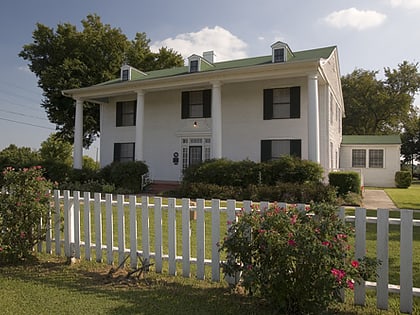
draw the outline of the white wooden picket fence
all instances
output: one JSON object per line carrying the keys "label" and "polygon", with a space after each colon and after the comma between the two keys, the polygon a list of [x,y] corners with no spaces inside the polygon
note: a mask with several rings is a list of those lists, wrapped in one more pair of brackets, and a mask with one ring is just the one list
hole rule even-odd
{"label": "white wooden picket fence", "polygon": [[[106,260],[107,264],[121,263],[129,254],[131,268],[137,267],[139,254],[149,261],[153,259],[155,272],[163,272],[163,262],[167,261],[169,275],[177,275],[177,262],[182,268],[182,276],[190,278],[192,264],[196,265],[195,271],[197,279],[204,279],[208,267],[213,281],[220,281],[221,270],[220,265],[221,258],[218,245],[220,239],[227,228],[227,222],[236,220],[236,212],[240,210],[235,200],[227,200],[225,204],[214,198],[209,205],[203,198],[193,202],[185,198],[179,200],[169,197],[165,205],[161,197],[153,197],[153,204],[147,196],[138,197],[96,193],[92,195],[86,191],[82,196],[78,190],[71,193],[67,191],[62,192],[55,190],[51,221],[44,224],[49,226],[45,244],[38,244],[38,250],[65,256],[100,261]],[[377,271],[379,277],[377,282],[368,282],[354,287],[355,305],[365,305],[366,289],[377,289],[377,308],[388,309],[388,293],[398,293],[400,297],[400,312],[411,313],[413,309],[413,296],[420,296],[420,288],[413,288],[413,227],[420,227],[420,220],[413,220],[413,210],[401,210],[400,219],[389,218],[389,209],[378,209],[376,217],[366,217],[366,208],[356,208],[354,216],[344,216],[344,208],[340,208],[340,217],[355,224],[355,259],[366,255],[366,223],[377,223],[377,258],[382,262]],[[388,284],[388,250],[389,228],[391,224],[400,225],[400,285]],[[242,208],[246,211],[251,211],[252,201],[243,201]],[[263,210],[269,206],[269,202],[261,202],[258,207]],[[182,246],[179,252],[176,243],[180,241]],[[210,247],[210,256],[206,258],[206,251]],[[194,249],[191,245],[192,239],[196,244]],[[206,234],[206,228],[211,230],[210,235]],[[192,250],[197,254],[193,258]],[[287,205],[279,203],[281,207]]]}

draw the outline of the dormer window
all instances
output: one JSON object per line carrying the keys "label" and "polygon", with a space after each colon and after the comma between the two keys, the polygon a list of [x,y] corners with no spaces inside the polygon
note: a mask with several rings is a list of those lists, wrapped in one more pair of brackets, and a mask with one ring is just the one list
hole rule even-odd
{"label": "dormer window", "polygon": [[131,67],[128,65],[124,65],[121,67],[121,71],[120,75],[121,75],[120,79],[123,81],[127,81],[131,80],[132,73],[131,72]]}
{"label": "dormer window", "polygon": [[274,61],[275,63],[279,62],[283,62],[285,61],[285,57],[284,48],[277,48],[279,49],[274,49]]}
{"label": "dormer window", "polygon": [[282,63],[288,61],[288,59],[293,58],[294,55],[287,44],[280,41],[279,41],[271,45],[272,51],[272,62],[275,63]]}
{"label": "dormer window", "polygon": [[128,81],[130,76],[130,74],[129,76],[130,72],[129,69],[125,69],[123,70],[122,71],[122,81]]}
{"label": "dormer window", "polygon": [[191,74],[193,72],[198,72],[199,70],[199,61],[197,60],[193,60],[191,61],[190,62],[190,70]]}

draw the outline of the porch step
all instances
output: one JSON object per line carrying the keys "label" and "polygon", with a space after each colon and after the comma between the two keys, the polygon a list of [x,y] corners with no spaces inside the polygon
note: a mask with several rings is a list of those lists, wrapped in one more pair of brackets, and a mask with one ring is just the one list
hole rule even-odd
{"label": "porch step", "polygon": [[146,187],[145,192],[150,195],[154,195],[161,194],[161,193],[177,189],[181,186],[180,182],[174,181],[153,181],[151,184]]}

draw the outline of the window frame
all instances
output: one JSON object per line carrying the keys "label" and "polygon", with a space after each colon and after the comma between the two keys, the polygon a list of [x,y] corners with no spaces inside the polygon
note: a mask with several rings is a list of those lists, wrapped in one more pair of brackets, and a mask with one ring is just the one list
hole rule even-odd
{"label": "window frame", "polygon": [[351,162],[352,168],[366,168],[366,158],[367,154],[366,149],[358,148],[354,148],[351,152]]}
{"label": "window frame", "polygon": [[[368,158],[369,168],[384,168],[384,149],[369,149],[369,154]],[[380,156],[375,156],[376,153],[380,153]]]}
{"label": "window frame", "polygon": [[[114,143],[114,148],[113,161],[116,162],[123,162],[134,161],[135,159],[135,142],[122,142],[120,143]],[[126,146],[130,146],[132,147],[125,150],[122,149]],[[126,154],[122,155],[126,150],[130,154]]]}
{"label": "window frame", "polygon": [[[183,91],[181,97],[181,119],[187,119],[194,118],[192,119],[203,118],[211,118],[211,89],[207,89],[205,90]],[[191,104],[191,93],[196,93],[198,92],[202,92],[202,113],[198,115],[192,115],[192,110],[191,106],[197,106],[201,105],[201,104]]]}
{"label": "window frame", "polygon": [[[299,158],[302,158],[302,140],[300,139],[271,139],[269,140],[261,140],[261,157],[260,155],[261,162],[264,162],[278,159],[279,158],[284,155],[286,155],[295,156]],[[285,141],[289,142],[289,153],[281,154],[278,156],[273,156],[273,143],[276,142],[287,142]]]}
{"label": "window frame", "polygon": [[[129,101],[122,101],[116,102],[116,127],[118,127],[136,126],[137,100],[133,100]],[[132,110],[128,110],[128,105],[132,106]]]}
{"label": "window frame", "polygon": [[282,63],[286,61],[285,55],[286,53],[285,48],[281,47],[283,48],[277,48],[273,49],[273,62],[276,63]]}
{"label": "window frame", "polygon": [[[282,119],[299,119],[301,115],[301,101],[300,90],[301,90],[300,86],[296,86],[292,87],[284,87],[280,88],[264,89],[263,94],[263,120]],[[284,103],[285,105],[289,104],[289,111],[288,116],[280,117],[275,117],[274,112],[274,105],[276,105],[274,102],[274,90],[279,89],[289,89],[289,103]]]}

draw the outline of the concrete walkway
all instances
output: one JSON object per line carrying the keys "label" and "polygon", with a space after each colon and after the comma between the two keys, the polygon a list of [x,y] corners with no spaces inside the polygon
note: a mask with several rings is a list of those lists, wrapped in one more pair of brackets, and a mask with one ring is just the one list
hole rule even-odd
{"label": "concrete walkway", "polygon": [[379,209],[377,208],[386,209],[396,209],[396,206],[388,196],[385,192],[384,190],[372,190],[366,189],[363,194],[362,207],[368,209]]}

